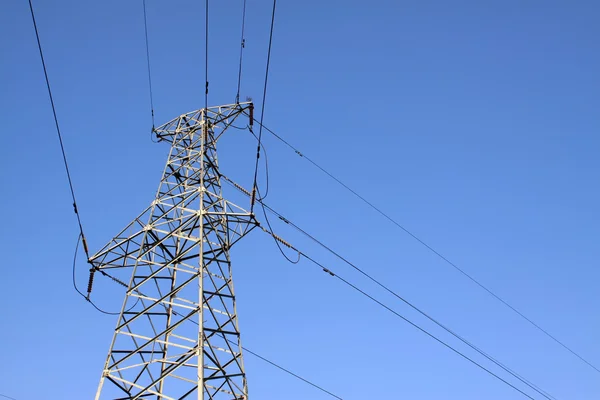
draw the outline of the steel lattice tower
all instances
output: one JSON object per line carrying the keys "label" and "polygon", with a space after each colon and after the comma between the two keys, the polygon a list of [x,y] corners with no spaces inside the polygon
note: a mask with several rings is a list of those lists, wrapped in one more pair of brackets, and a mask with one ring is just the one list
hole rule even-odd
{"label": "steel lattice tower", "polygon": [[247,399],[247,385],[243,361],[231,268],[229,249],[256,226],[253,215],[223,198],[217,158],[217,141],[236,118],[248,113],[252,124],[252,102],[198,110],[181,116],[156,129],[158,138],[171,144],[170,154],[155,199],[152,204],[101,250],[90,258],[93,272],[107,272],[112,269],[131,269],[131,276],[95,399],[219,399],[236,400]]}

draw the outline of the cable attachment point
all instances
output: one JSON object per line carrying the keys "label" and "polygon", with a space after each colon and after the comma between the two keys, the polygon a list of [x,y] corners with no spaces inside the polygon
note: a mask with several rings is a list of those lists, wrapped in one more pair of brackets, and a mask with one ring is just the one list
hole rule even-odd
{"label": "cable attachment point", "polygon": [[75,214],[78,214],[78,211],[77,206],[75,202],[73,202],[72,205],[73,205],[73,209]]}
{"label": "cable attachment point", "polygon": [[293,247],[293,246],[286,241],[285,240],[274,233],[271,233],[271,234],[275,240],[281,243],[285,246],[291,249],[297,250]]}
{"label": "cable attachment point", "polygon": [[249,121],[250,130],[253,126],[254,118],[254,104],[252,103],[250,103],[249,108]]}
{"label": "cable attachment point", "polygon": [[205,94],[208,94],[209,92],[209,81],[206,81],[205,92]]}
{"label": "cable attachment point", "polygon": [[295,153],[299,155],[300,157],[304,157],[302,153],[300,151],[296,150],[295,149]]}
{"label": "cable attachment point", "polygon": [[331,271],[326,268],[323,268],[323,271],[327,273],[332,276],[335,276],[335,274]]}
{"label": "cable attachment point", "polygon": [[239,190],[245,194],[250,197],[251,195],[251,193],[244,188],[238,184],[234,182],[231,182],[234,186],[235,187]]}
{"label": "cable attachment point", "polygon": [[89,257],[89,252],[86,239],[84,233],[83,235],[83,231],[81,231],[81,237],[84,250],[85,253],[88,261],[89,263],[90,255]]}
{"label": "cable attachment point", "polygon": [[254,185],[253,190],[251,194],[251,207],[253,207],[255,203],[256,195],[256,185],[255,187]]}
{"label": "cable attachment point", "polygon": [[277,217],[284,222],[284,223],[289,224],[289,220],[288,220],[284,217],[280,215]]}

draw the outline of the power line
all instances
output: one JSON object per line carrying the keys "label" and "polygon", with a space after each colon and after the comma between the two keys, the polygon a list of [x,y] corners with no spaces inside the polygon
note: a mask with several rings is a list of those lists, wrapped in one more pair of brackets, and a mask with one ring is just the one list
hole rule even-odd
{"label": "power line", "polygon": [[147,23],[146,0],[143,0],[143,8],[144,24],[145,38],[145,42],[147,61],[147,66],[149,89],[150,101],[151,109],[152,129],[151,133],[155,130],[155,121],[153,99],[153,95],[151,74],[151,70],[149,48],[149,44]]}
{"label": "power line", "polygon": [[343,400],[342,398],[327,390],[306,379],[287,369],[255,353],[247,348],[242,346],[242,349],[246,352],[253,355],[258,358],[277,368],[294,377],[308,384],[333,397],[338,399]]}
{"label": "power line", "polygon": [[436,341],[454,352],[494,377],[530,399],[535,400],[534,398],[514,385],[484,366],[437,337],[425,329],[413,322],[382,302],[378,300],[361,289],[347,280],[341,277],[314,259],[301,252],[302,256],[307,259],[327,273],[331,276],[335,277],[339,280],[359,293],[393,314]]}
{"label": "power line", "polygon": [[11,400],[18,400],[14,398],[3,394],[0,394],[0,398],[1,397]]}
{"label": "power line", "polygon": [[[369,201],[328,171],[314,161],[273,131],[265,126],[264,129],[291,149],[299,156],[305,159],[315,167],[328,176],[368,206],[388,220],[434,254],[493,297],[545,335],[561,346],[597,372],[600,372],[598,368],[549,332],[517,309],[486,286],[478,281],[464,270],[450,260],[398,222],[389,215]],[[255,119],[262,129],[262,122]]]}
{"label": "power line", "polygon": [[[266,207],[263,201],[259,199],[259,204],[261,205],[265,219],[276,245],[281,253],[287,260],[289,262],[293,264],[298,264],[300,261],[300,253],[298,253],[298,259],[296,260],[295,261],[288,257],[281,247],[280,242],[274,232],[269,219],[266,210],[267,212]],[[260,191],[257,189],[259,196],[260,198]]]}
{"label": "power line", "polygon": [[[444,330],[481,355],[547,399],[555,399],[554,397],[543,390],[477,347],[467,340],[453,331],[388,287],[345,258],[286,218],[262,201],[258,200],[262,207],[265,214],[265,219],[269,228],[268,231],[263,228],[263,230],[271,235],[275,241],[280,251],[287,260],[295,264],[299,262],[301,255],[322,267],[324,271],[329,273],[334,276],[332,272],[324,267],[313,259],[297,249],[281,238],[273,233],[272,227],[266,214],[267,210],[274,214],[285,223],[290,225],[351,267],[388,292]],[[299,257],[297,261],[292,261],[285,253],[280,246],[279,242],[298,252]],[[231,184],[241,191],[228,177],[224,177],[225,181]],[[248,195],[244,190],[242,192]]]}
{"label": "power line", "polygon": [[[259,195],[260,198],[263,199],[267,197],[269,190],[270,185],[269,184],[269,171],[268,156],[266,148],[264,144],[265,143],[261,143],[261,149],[264,155],[265,163],[265,192],[264,196],[260,194]],[[258,136],[250,129],[249,128],[250,133],[258,140]],[[238,128],[234,126],[234,128],[241,129],[239,128]],[[244,129],[246,128],[241,128]]]}
{"label": "power line", "polygon": [[[79,234],[76,246],[74,253],[72,269],[72,283],[75,290],[79,295],[92,305],[95,309],[101,313],[108,315],[120,315],[120,312],[109,312],[102,309],[98,306],[90,299],[89,294],[91,291],[91,286],[93,282],[93,271],[92,271],[90,282],[88,285],[88,296],[79,290],[76,283],[76,265],[77,257],[79,246],[82,236]],[[100,271],[101,274],[122,285],[123,286],[127,287],[127,285],[121,282],[104,271]],[[139,303],[140,298],[138,298],[134,304],[128,309],[125,311],[129,311],[135,307]]]}
{"label": "power line", "polygon": [[243,55],[243,51],[245,47],[245,39],[244,34],[245,28],[246,6],[246,0],[243,1],[242,23],[241,28],[240,51],[239,62],[238,81],[237,85],[236,104],[240,103],[239,102],[240,93],[241,85],[242,69]]}
{"label": "power line", "polygon": [[[278,364],[252,351],[246,347],[241,346],[242,350],[260,359],[294,377],[333,397],[338,399],[343,400],[342,398],[329,391],[318,385],[285,368]],[[237,343],[227,339],[227,341],[237,346]],[[199,323],[193,320],[192,320],[188,320],[196,325]],[[177,312],[173,311],[176,315],[177,315]]]}
{"label": "power line", "polygon": [[459,340],[525,384],[540,394],[548,399],[553,399],[553,397],[530,382],[501,363],[497,360],[480,349],[431,316],[375,278],[328,246],[270,207],[262,202],[260,202],[264,209],[268,210],[275,215],[285,223],[293,227],[307,237],[336,257],[354,269],[374,283],[404,303]]}
{"label": "power line", "polygon": [[72,203],[74,211],[75,212],[84,248],[86,255],[89,260],[89,253],[85,236],[83,230],[81,219],[79,214],[72,180],[68,164],[62,136],[60,129],[50,84],[38,30],[33,7],[31,0],[29,0],[29,5],[34,28],[41,61],[43,68],[47,89],[50,100],[52,110],[61,151],[72,199],[73,203]]}
{"label": "power line", "polygon": [[271,22],[270,26],[270,30],[268,50],[264,84],[262,103],[261,112],[259,133],[258,138],[258,144],[256,161],[254,174],[252,194],[251,203],[251,212],[253,211],[255,200],[257,185],[258,170],[261,147],[262,132],[263,126],[264,114],[267,90],[268,76],[269,72],[272,44],[275,17],[276,5],[276,0],[273,1]]}
{"label": "power line", "polygon": [[[339,280],[359,293],[393,314],[436,341],[454,352],[489,374],[528,398],[534,400],[534,398],[508,381],[452,346],[410,320],[401,314],[347,280],[343,278],[324,265],[308,255],[304,252],[287,243],[288,247],[297,252],[301,256],[312,262],[315,265],[319,267],[322,271]],[[273,233],[263,228],[263,231],[272,236],[277,240],[282,240],[282,239],[273,235]]]}

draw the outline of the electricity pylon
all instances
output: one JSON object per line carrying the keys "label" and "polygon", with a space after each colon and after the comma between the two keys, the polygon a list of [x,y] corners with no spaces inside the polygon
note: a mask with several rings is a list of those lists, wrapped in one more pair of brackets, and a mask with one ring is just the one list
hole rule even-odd
{"label": "electricity pylon", "polygon": [[171,143],[171,151],[155,199],[152,204],[101,250],[89,259],[92,265],[89,292],[94,272],[105,272],[115,269],[129,269],[131,276],[95,399],[208,399],[246,400],[248,392],[243,360],[229,252],[230,248],[256,226],[253,215],[223,198],[217,158],[217,141],[237,117],[248,114],[252,125],[253,103],[242,103],[198,110],[180,116],[155,130],[159,140]]}

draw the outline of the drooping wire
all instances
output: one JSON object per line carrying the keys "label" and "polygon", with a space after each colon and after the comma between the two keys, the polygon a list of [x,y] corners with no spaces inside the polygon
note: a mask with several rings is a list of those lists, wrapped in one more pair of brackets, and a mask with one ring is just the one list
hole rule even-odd
{"label": "drooping wire", "polygon": [[[556,399],[550,394],[523,377],[458,334],[416,306],[348,260],[286,218],[262,201],[258,200],[258,202],[262,207],[269,230],[262,229],[273,237],[280,251],[287,260],[296,264],[302,256],[322,267],[324,271],[335,277],[334,273],[304,253],[275,235],[267,215],[267,210],[275,215],[285,223],[290,225],[351,267],[388,292],[444,330],[512,376],[520,381],[530,388],[549,400]],[[299,256],[298,260],[294,262],[288,258],[279,245],[278,241],[281,241],[293,250],[297,251]],[[246,195],[250,195],[248,191],[239,187],[232,181],[225,177],[225,181],[231,184]]]}
{"label": "drooping wire", "polygon": [[[494,377],[530,399],[535,400],[535,399],[508,381],[460,351],[450,345],[444,341],[402,315],[398,312],[372,296],[347,280],[341,277],[330,269],[305,253],[290,245],[290,247],[298,252],[300,256],[305,258],[317,266],[324,272],[333,277],[335,277],[353,289],[401,319],[436,341],[454,352]],[[273,233],[263,228],[262,230],[268,234],[274,237]]]}
{"label": "drooping wire", "polygon": [[[242,349],[246,352],[277,368],[294,377],[306,383],[331,396],[340,400],[344,400],[342,398],[314,383],[285,368],[273,362],[258,354],[243,346],[242,345]],[[231,344],[236,344],[234,341],[228,340]]]}
{"label": "drooping wire", "polygon": [[[259,199],[262,200],[268,196],[269,188],[269,168],[267,151],[265,146],[262,142],[260,147],[263,153],[265,161],[265,192],[264,196],[263,196],[259,194]],[[257,135],[250,129],[249,130],[249,131],[254,137],[257,141],[259,140]]]}
{"label": "drooping wire", "polygon": [[253,211],[255,200],[257,185],[258,170],[261,147],[262,132],[263,126],[264,115],[266,98],[268,82],[268,78],[271,54],[273,33],[274,28],[276,5],[276,0],[274,0],[273,3],[270,30],[268,50],[266,67],[262,102],[259,133],[258,138],[257,156],[256,160],[253,183],[252,195],[251,204],[251,212]]}
{"label": "drooping wire", "polygon": [[[439,338],[420,326],[413,322],[382,302],[378,300],[347,280],[341,277],[330,269],[326,268],[323,264],[317,261],[305,253],[290,245],[290,247],[297,251],[301,257],[303,257],[310,261],[324,272],[329,274],[330,276],[335,277],[353,289],[401,319],[436,341],[454,352],[494,377],[530,399],[535,400],[534,398],[500,376],[476,361]],[[273,233],[263,228],[263,231],[274,237]]]}
{"label": "drooping wire", "polygon": [[244,0],[243,3],[242,21],[241,30],[240,49],[239,64],[238,79],[237,88],[236,101],[235,99],[236,104],[239,104],[240,93],[241,87],[242,67],[243,61],[243,51],[245,47],[245,37],[244,33],[245,29],[246,5],[246,0]]}
{"label": "drooping wire", "polygon": [[147,19],[146,0],[143,0],[143,8],[144,24],[145,38],[145,42],[147,61],[148,82],[149,86],[149,93],[151,109],[152,128],[151,133],[151,139],[154,141],[152,138],[152,134],[155,129],[155,120],[153,99],[153,95],[151,74],[151,70],[149,48],[149,44],[147,23]]}
{"label": "drooping wire", "polygon": [[[287,261],[293,264],[297,264],[300,262],[301,256],[300,258],[300,253],[298,253],[298,258],[297,260],[293,260],[287,256],[287,255],[281,247],[281,246],[275,235],[267,214],[267,211],[264,204],[260,199],[258,202],[262,207],[263,213],[265,217],[265,220],[273,237],[274,241],[282,255],[286,258]],[[257,191],[260,197],[260,191],[257,187]]]}
{"label": "drooping wire", "polygon": [[[242,350],[260,359],[277,368],[298,379],[310,385],[331,396],[338,399],[343,400],[342,398],[338,396],[318,385],[285,368],[278,364],[252,351],[246,347],[240,346]],[[226,339],[228,342],[237,346],[239,343]],[[198,326],[198,322],[191,319],[187,320]],[[175,315],[179,315],[176,311],[172,311]]]}
{"label": "drooping wire", "polygon": [[0,397],[1,397],[11,400],[18,400],[14,398],[0,393]]}
{"label": "drooping wire", "polygon": [[121,313],[115,312],[108,312],[100,308],[92,301],[82,292],[78,288],[76,284],[75,274],[76,268],[76,262],[78,250],[81,239],[81,233],[78,238],[74,254],[73,264],[72,271],[72,280],[73,286],[77,293],[87,301],[98,311],[104,314],[109,315],[118,315]]}
{"label": "drooping wire", "polygon": [[502,369],[522,382],[549,400],[555,398],[539,388],[488,354],[425,312],[380,281],[375,278],[331,248],[267,205],[263,202],[259,201],[263,208],[269,211],[275,215],[285,223],[291,226],[304,235],[313,241],[346,264],[354,269],[381,288],[389,293],[453,336],[498,366]]}
{"label": "drooping wire", "polygon": [[31,0],[29,0],[30,11],[34,28],[41,61],[43,68],[47,89],[50,100],[52,110],[59,142],[65,169],[73,203],[72,204],[77,220],[82,241],[87,258],[89,259],[89,253],[85,236],[83,230],[82,224],[76,199],[72,180],[68,164],[62,136],[60,129],[50,84],[38,30],[33,7]]}
{"label": "drooping wire", "polygon": [[300,252],[302,256],[307,259],[327,273],[331,276],[336,278],[357,292],[364,296],[409,324],[431,338],[481,369],[531,400],[536,400],[531,396],[516,386],[492,371],[449,344],[410,320],[409,319],[358,287],[327,268],[323,265],[303,252]]}
{"label": "drooping wire", "polygon": [[[79,245],[81,241],[82,235],[80,234],[78,238],[74,254],[72,269],[72,282],[73,286],[77,293],[93,306],[96,310],[104,314],[109,315],[120,315],[120,312],[110,312],[103,310],[94,303],[91,299],[78,289],[76,282],[76,263]],[[138,298],[134,304],[128,309],[125,311],[127,312],[133,309],[139,302],[140,298]],[[113,281],[117,282],[119,281],[103,271],[101,271],[104,275],[112,279]]]}
{"label": "drooping wire", "polygon": [[[300,157],[305,159],[311,164],[344,188],[360,200],[365,204],[388,220],[447,264],[452,267],[487,293],[523,319],[539,331],[596,371],[600,373],[600,369],[593,364],[538,324],[513,306],[475,278],[446,257],[422,239],[394,219],[380,208],[376,206],[335,176],[328,171],[280,136],[270,129],[264,126],[265,130],[292,150]],[[255,119],[255,122],[259,123],[261,128],[263,127],[262,122]]]}

